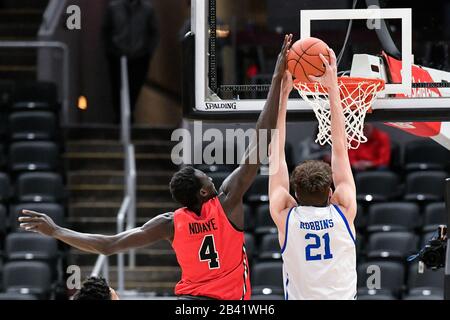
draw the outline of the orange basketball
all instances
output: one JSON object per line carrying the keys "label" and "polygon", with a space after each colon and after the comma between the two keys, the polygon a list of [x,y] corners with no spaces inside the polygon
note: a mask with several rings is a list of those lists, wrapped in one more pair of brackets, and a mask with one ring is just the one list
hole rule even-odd
{"label": "orange basketball", "polygon": [[328,45],[318,38],[310,37],[309,38],[301,39],[295,42],[291,47],[288,56],[288,69],[297,80],[304,82],[311,82],[307,76],[312,75],[318,77],[322,76],[325,71],[325,67],[319,55],[321,52],[329,61],[329,54],[327,50]]}

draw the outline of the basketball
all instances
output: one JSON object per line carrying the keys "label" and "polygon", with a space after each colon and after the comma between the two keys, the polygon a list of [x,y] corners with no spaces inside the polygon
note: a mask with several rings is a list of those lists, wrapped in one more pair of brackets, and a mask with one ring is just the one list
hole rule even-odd
{"label": "basketball", "polygon": [[288,68],[292,75],[298,80],[302,82],[311,82],[307,76],[311,75],[318,77],[322,76],[326,70],[320,57],[320,52],[329,60],[328,45],[320,39],[312,37],[307,38],[298,40],[291,46],[288,56]]}

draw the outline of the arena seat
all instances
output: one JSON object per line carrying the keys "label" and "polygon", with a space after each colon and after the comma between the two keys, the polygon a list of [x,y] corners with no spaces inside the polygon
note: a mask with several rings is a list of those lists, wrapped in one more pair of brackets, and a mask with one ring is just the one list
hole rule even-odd
{"label": "arena seat", "polygon": [[56,136],[57,120],[54,113],[46,111],[25,111],[23,112],[15,112],[9,115],[9,133],[11,141],[32,140],[54,140]]}
{"label": "arena seat", "polygon": [[387,202],[383,203],[378,203],[372,204],[369,208],[368,213],[367,232],[392,231],[412,231],[420,225],[421,219],[419,212],[419,207],[417,204],[408,202]]}
{"label": "arena seat", "polygon": [[433,203],[428,204],[425,208],[424,220],[423,231],[426,232],[436,231],[440,224],[445,225],[447,224],[446,218],[447,220],[447,215],[445,206],[445,202],[439,202]]}
{"label": "arena seat", "polygon": [[251,274],[252,278],[252,284],[253,290],[255,294],[263,293],[264,292],[268,294],[284,294],[283,286],[282,267],[282,262],[278,261],[265,261],[263,262],[258,262],[254,264],[252,270]]}
{"label": "arena seat", "polygon": [[373,201],[383,201],[392,200],[396,198],[400,195],[400,186],[399,179],[398,175],[392,172],[388,171],[374,171],[372,172],[363,172],[356,174],[355,179],[356,186],[357,190],[357,200],[360,201],[370,202]]}
{"label": "arena seat", "polygon": [[10,224],[12,231],[17,231],[19,226],[18,217],[20,216],[23,209],[26,209],[43,213],[47,214],[56,224],[61,226],[65,226],[66,224],[64,216],[64,208],[60,204],[54,203],[19,203],[21,204],[12,205],[10,209]]}
{"label": "arena seat", "polygon": [[256,220],[255,233],[258,235],[269,233],[277,233],[277,229],[275,224],[274,223],[270,214],[269,204],[262,204],[257,207],[256,212]]}
{"label": "arena seat", "polygon": [[374,289],[370,290],[366,289],[360,289],[362,288],[358,289],[357,300],[397,300],[397,298],[393,295],[391,291],[387,290],[381,290],[383,289],[378,290]]}
{"label": "arena seat", "polygon": [[11,293],[0,293],[0,300],[38,300],[38,299],[35,295],[29,294]]}
{"label": "arena seat", "polygon": [[400,231],[396,232],[379,232],[371,234],[368,240],[366,249],[368,259],[375,259],[384,258],[389,259],[400,259],[402,260],[412,254],[416,253],[418,250],[418,237],[414,234],[410,232],[405,232]]}
{"label": "arena seat", "polygon": [[267,260],[271,259],[276,260],[280,260],[281,258],[281,250],[279,241],[278,237],[278,233],[274,233],[276,234],[267,234],[263,236],[259,249],[259,259],[262,260]]}
{"label": "arena seat", "polygon": [[420,170],[445,170],[450,163],[450,151],[441,146],[435,142],[429,140],[422,140],[412,141],[406,144],[405,149],[405,168],[407,171]]}
{"label": "arena seat", "polygon": [[388,261],[378,260],[376,261],[366,262],[361,264],[357,267],[358,279],[358,288],[367,289],[367,281],[368,277],[374,275],[374,272],[367,268],[371,266],[380,267],[380,289],[389,290],[394,296],[398,297],[401,292],[404,288],[405,278],[405,269],[403,264],[399,262],[393,261]]}
{"label": "arena seat", "polygon": [[249,260],[250,265],[251,264],[255,255],[255,240],[253,235],[249,233],[245,233],[244,236],[245,245],[247,256]]}
{"label": "arena seat", "polygon": [[358,203],[357,208],[357,213],[356,217],[354,221],[355,228],[358,230],[365,230],[365,229],[367,225],[367,217],[366,217],[364,209],[362,205]]}
{"label": "arena seat", "polygon": [[444,294],[442,289],[429,287],[431,288],[418,288],[410,290],[408,294],[403,297],[403,300],[443,300],[444,298]]}
{"label": "arena seat", "polygon": [[10,181],[8,174],[1,172],[0,173],[0,202],[4,203],[8,201],[9,200],[11,196],[11,192]]}
{"label": "arena seat", "polygon": [[408,201],[440,201],[443,199],[445,187],[445,180],[448,175],[446,172],[440,171],[421,171],[417,172],[413,172],[409,174],[406,179],[406,191],[404,199]]}
{"label": "arena seat", "polygon": [[5,239],[8,223],[7,212],[6,207],[2,204],[0,204],[0,251],[2,247],[3,249],[4,237]]}
{"label": "arena seat", "polygon": [[25,142],[16,142],[11,144],[9,154],[9,169],[14,172],[33,171],[54,171],[58,169],[59,165],[59,152],[58,147],[54,142],[40,141],[29,141]]}
{"label": "arena seat", "polygon": [[58,174],[50,172],[30,172],[21,174],[17,179],[16,187],[17,186],[16,198],[20,202],[58,202],[63,200],[64,196],[64,189],[62,179],[62,177]]}
{"label": "arena seat", "polygon": [[57,88],[55,84],[51,82],[37,81],[21,81],[16,84],[15,90],[13,95],[11,108],[14,110],[41,109],[54,109],[58,106],[57,101]]}
{"label": "arena seat", "polygon": [[253,183],[247,192],[246,195],[247,200],[251,202],[268,202],[268,176],[264,175],[257,175]]}
{"label": "arena seat", "polygon": [[285,298],[283,295],[271,294],[260,294],[254,295],[252,294],[251,300],[285,300]]}
{"label": "arena seat", "polygon": [[58,255],[58,244],[56,239],[35,233],[25,232],[27,233],[22,232],[18,233],[10,233],[7,237],[5,243],[5,256],[8,261],[27,260],[33,260],[46,261],[53,265],[57,261]]}
{"label": "arena seat", "polygon": [[17,293],[34,294],[41,298],[47,298],[51,288],[51,269],[45,262],[37,261],[14,261],[12,262],[8,262],[4,265],[3,272],[3,287],[6,292],[11,293]]}
{"label": "arena seat", "polygon": [[444,282],[444,268],[436,270],[432,270],[425,267],[424,272],[422,273],[418,273],[418,263],[414,263],[409,267],[408,278],[407,284],[410,289],[423,288],[429,287],[438,288],[443,290]]}

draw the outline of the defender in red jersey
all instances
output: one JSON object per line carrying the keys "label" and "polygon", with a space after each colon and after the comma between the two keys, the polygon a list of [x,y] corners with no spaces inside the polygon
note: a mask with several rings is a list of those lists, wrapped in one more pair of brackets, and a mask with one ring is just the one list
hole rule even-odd
{"label": "defender in red jersey", "polygon": [[[249,268],[245,251],[243,231],[244,227],[243,198],[258,172],[260,163],[259,147],[261,134],[256,134],[245,154],[245,159],[225,180],[217,193],[211,178],[201,171],[188,166],[175,173],[170,182],[170,190],[173,198],[183,206],[183,208],[156,216],[141,227],[133,229],[111,236],[81,233],[58,226],[46,214],[23,210],[24,216],[19,217],[21,228],[51,236],[81,250],[97,254],[109,255],[135,248],[146,246],[163,239],[171,242],[182,270],[182,277],[175,289],[175,294],[182,299],[225,299],[230,300],[249,299],[251,291],[249,277]],[[286,59],[293,35],[286,35],[275,68],[267,100],[256,124],[256,130],[262,129],[267,135],[266,143],[270,143],[272,129],[275,129],[278,115],[281,80],[287,68]]]}

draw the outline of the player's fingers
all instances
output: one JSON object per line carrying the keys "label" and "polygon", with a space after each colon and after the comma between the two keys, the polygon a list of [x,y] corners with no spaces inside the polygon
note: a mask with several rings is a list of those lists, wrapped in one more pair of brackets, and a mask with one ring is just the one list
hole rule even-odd
{"label": "player's fingers", "polygon": [[27,216],[25,217],[19,217],[18,220],[20,222],[38,222],[42,221],[41,218],[37,217],[31,217]]}
{"label": "player's fingers", "polygon": [[321,78],[320,77],[312,76],[314,75],[309,75],[308,78],[313,82],[320,82]]}
{"label": "player's fingers", "polygon": [[330,61],[330,65],[334,65],[336,62],[336,56],[333,49],[332,49],[328,47],[327,49],[329,53]]}
{"label": "player's fingers", "polygon": [[25,229],[23,230],[30,231],[36,229],[38,226],[38,224],[36,223],[22,223],[18,226],[20,226],[20,228]]}
{"label": "player's fingers", "polygon": [[327,69],[328,68],[330,67],[329,61],[324,57],[322,53],[320,53],[319,56],[322,61]]}
{"label": "player's fingers", "polygon": [[44,215],[43,214],[33,211],[24,209],[23,211],[22,209],[22,214],[30,216],[35,216],[39,217]]}

